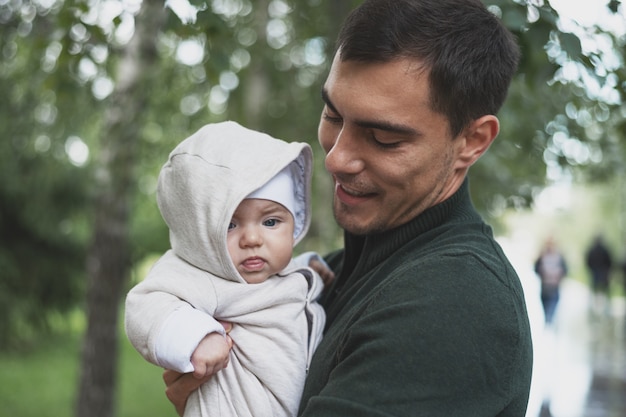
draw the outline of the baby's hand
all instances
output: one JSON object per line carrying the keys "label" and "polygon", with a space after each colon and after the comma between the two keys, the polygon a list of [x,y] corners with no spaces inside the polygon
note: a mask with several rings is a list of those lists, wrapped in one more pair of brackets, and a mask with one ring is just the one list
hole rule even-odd
{"label": "baby's hand", "polygon": [[314,257],[312,257],[309,262],[309,267],[310,267],[319,274],[322,280],[326,289],[333,281],[335,277],[334,273],[331,269],[327,267],[327,265]]}
{"label": "baby's hand", "polygon": [[227,367],[229,360],[229,354],[231,345],[227,341],[226,337],[219,333],[215,332],[207,335],[203,338],[194,351],[191,358],[191,362],[194,367],[193,377],[200,379],[214,374],[222,369]]}

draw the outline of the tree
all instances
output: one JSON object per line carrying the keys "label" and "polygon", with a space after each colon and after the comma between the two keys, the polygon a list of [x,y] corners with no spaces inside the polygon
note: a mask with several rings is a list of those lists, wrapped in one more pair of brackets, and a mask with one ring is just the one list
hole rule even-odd
{"label": "tree", "polygon": [[[542,189],[553,181],[572,180],[585,181],[591,176],[610,182],[626,151],[623,140],[619,140],[619,125],[607,119],[610,114],[619,114],[618,107],[623,106],[624,99],[614,99],[624,81],[623,59],[624,55],[623,39],[609,30],[597,26],[585,28],[570,25],[566,28],[548,2],[495,0],[488,3],[517,37],[522,51],[522,59],[518,73],[514,79],[506,102],[500,114],[502,131],[490,150],[470,172],[474,200],[483,212],[494,219],[507,208],[528,208]],[[583,48],[583,40],[588,46],[594,38],[600,40],[597,44],[609,45],[603,49]],[[610,1],[607,13],[618,13],[622,1]],[[603,94],[593,93],[600,89]]]}
{"label": "tree", "polygon": [[96,168],[95,187],[97,193],[94,199],[95,208],[93,237],[87,260],[88,281],[87,294],[87,331],[83,347],[80,386],[77,416],[106,417],[114,415],[113,411],[118,339],[117,325],[120,299],[131,269],[131,245],[129,241],[131,199],[136,184],[134,171],[142,123],[141,116],[151,87],[157,80],[158,55],[155,42],[161,30],[165,15],[161,3],[154,1],[144,1],[137,19],[133,36],[129,43],[123,48],[116,73],[116,85],[106,107],[100,138],[99,158]]}

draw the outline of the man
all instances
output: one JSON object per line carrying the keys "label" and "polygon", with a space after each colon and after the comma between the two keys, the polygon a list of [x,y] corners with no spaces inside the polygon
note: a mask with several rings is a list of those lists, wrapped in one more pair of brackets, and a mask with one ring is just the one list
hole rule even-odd
{"label": "man", "polygon": [[543,307],[545,319],[545,324],[550,325],[553,323],[554,317],[560,298],[560,288],[562,280],[566,277],[568,271],[566,259],[558,248],[554,238],[548,237],[534,265],[534,270],[541,282],[541,300]]}
{"label": "man", "polygon": [[593,293],[593,305],[594,313],[607,314],[610,308],[609,292],[610,284],[610,274],[613,263],[612,255],[604,242],[603,236],[599,234],[594,239],[591,245],[585,255],[586,264],[591,274],[591,281]]}
{"label": "man", "polygon": [[[466,175],[470,166],[485,152],[500,130],[496,114],[505,98],[510,81],[516,69],[519,53],[513,38],[479,0],[367,0],[349,16],[340,33],[335,57],[322,93],[325,105],[319,127],[319,140],[326,153],[326,168],[335,180],[334,215],[345,232],[345,249],[326,257],[337,277],[322,301],[327,313],[326,331],[311,364],[299,410],[301,416],[524,416],[531,380],[532,344],[522,288],[517,275],[470,202]],[[165,373],[168,396],[180,411],[186,394],[196,384],[188,377]]]}

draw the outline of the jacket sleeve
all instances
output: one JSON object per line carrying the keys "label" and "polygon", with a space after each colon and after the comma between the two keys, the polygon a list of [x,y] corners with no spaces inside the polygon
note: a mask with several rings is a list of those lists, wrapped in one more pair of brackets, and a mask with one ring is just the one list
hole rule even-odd
{"label": "jacket sleeve", "polygon": [[215,292],[207,274],[182,261],[169,251],[153,267],[144,280],[131,289],[126,298],[125,309],[125,329],[130,342],[145,359],[156,365],[181,372],[190,372],[193,368],[190,362],[191,355],[202,338],[207,334],[215,331],[223,332],[222,328],[212,316],[216,303]]}
{"label": "jacket sleeve", "polygon": [[191,362],[191,356],[200,342],[207,334],[215,332],[225,335],[225,331],[222,325],[215,319],[209,315],[184,303],[167,317],[164,324],[159,332],[154,344],[154,355],[156,363],[163,368],[175,370],[183,373],[192,372],[194,368]]}

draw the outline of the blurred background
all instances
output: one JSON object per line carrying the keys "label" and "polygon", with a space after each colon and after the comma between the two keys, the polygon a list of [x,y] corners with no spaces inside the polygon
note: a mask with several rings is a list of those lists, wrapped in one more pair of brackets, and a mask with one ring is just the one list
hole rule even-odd
{"label": "blurred background", "polygon": [[[341,246],[341,235],[332,219],[330,182],[324,171],[322,151],[316,140],[321,103],[320,89],[332,57],[334,38],[343,18],[359,1],[309,0],[0,0],[0,402],[3,415],[30,416],[128,417],[149,415],[176,416],[164,395],[160,369],[145,362],[127,342],[122,325],[124,295],[169,246],[167,230],[154,203],[157,172],[175,145],[206,123],[230,119],[285,139],[311,142],[315,155],[313,224],[306,240],[296,249],[325,252]],[[528,416],[626,416],[626,385],[624,305],[626,262],[626,69],[626,5],[620,0],[484,0],[517,36],[524,57],[500,116],[502,131],[490,150],[470,171],[473,201],[495,231],[515,265],[526,288],[538,357]],[[541,299],[541,279],[534,266],[548,240],[552,242],[568,265],[559,282],[559,297],[547,322]],[[593,280],[596,270],[589,261],[592,245],[599,237],[610,259],[602,284]]]}

